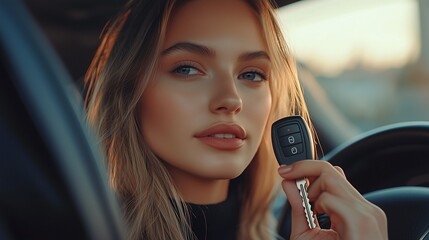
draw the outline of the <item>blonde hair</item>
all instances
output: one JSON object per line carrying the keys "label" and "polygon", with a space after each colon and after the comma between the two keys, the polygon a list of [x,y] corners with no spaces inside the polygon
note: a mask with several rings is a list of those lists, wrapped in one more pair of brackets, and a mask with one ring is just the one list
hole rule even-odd
{"label": "blonde hair", "polygon": [[[128,2],[123,10],[106,25],[101,43],[85,77],[87,91],[86,104],[88,120],[100,138],[105,151],[110,183],[123,204],[130,239],[192,239],[193,235],[190,227],[187,207],[177,191],[167,170],[162,162],[149,148],[142,137],[139,121],[138,104],[146,85],[153,77],[169,19],[176,8],[185,1],[145,1],[138,0]],[[247,1],[260,19],[273,65],[270,82],[272,106],[269,118],[261,144],[254,158],[238,180],[242,203],[240,227],[238,234],[238,239],[269,239],[275,237],[274,224],[270,206],[277,190],[278,178],[275,173],[278,166],[273,153],[271,143],[271,124],[280,117],[298,113],[310,122],[297,77],[294,61],[290,55],[276,20],[273,8],[269,1],[261,0]]]}

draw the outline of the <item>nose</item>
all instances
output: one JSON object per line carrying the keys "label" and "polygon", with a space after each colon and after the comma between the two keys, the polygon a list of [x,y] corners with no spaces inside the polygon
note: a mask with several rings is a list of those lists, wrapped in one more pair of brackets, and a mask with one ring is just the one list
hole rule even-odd
{"label": "nose", "polygon": [[231,113],[236,114],[241,111],[243,102],[236,85],[235,79],[231,77],[228,79],[224,78],[220,79],[215,79],[214,81],[215,83],[212,89],[213,92],[210,103],[210,111],[214,113],[222,113],[229,114]]}

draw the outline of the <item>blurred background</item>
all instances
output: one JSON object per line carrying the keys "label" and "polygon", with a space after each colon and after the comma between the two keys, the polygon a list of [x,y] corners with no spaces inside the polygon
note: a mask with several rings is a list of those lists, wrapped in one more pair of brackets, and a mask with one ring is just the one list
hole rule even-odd
{"label": "blurred background", "polygon": [[[332,104],[338,115],[354,132],[358,133],[391,123],[406,121],[429,120],[429,0],[308,0],[298,2],[279,9],[280,18],[284,33],[292,52],[300,64],[300,74],[301,80],[319,89],[311,92],[319,94],[319,98]],[[311,112],[317,112],[316,108]]]}

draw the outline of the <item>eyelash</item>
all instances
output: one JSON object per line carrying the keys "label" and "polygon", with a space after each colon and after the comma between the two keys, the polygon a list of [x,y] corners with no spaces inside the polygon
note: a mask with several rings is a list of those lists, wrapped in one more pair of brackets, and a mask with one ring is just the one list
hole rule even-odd
{"label": "eyelash", "polygon": [[[181,63],[175,66],[171,71],[171,73],[182,76],[183,77],[189,77],[197,74],[190,74],[180,73],[179,69],[180,70],[186,68],[188,68],[193,69],[199,73],[201,73],[201,72],[197,66],[194,65],[197,65],[191,62],[184,62],[186,63]],[[238,78],[244,78],[243,76],[246,74],[250,73],[254,74],[259,75],[259,76],[261,80],[257,80],[243,79],[245,80],[249,80],[252,82],[262,82],[267,80],[267,75],[262,71],[258,69],[253,69],[246,71],[238,75]]]}
{"label": "eyelash", "polygon": [[257,69],[253,69],[251,70],[250,70],[240,74],[239,77],[249,73],[256,74],[260,76],[261,80],[255,80],[257,81],[252,80],[250,81],[255,82],[259,82],[266,81],[267,79],[267,75],[263,72]]}
{"label": "eyelash", "polygon": [[191,62],[184,62],[186,63],[181,63],[175,66],[171,71],[171,73],[186,77],[188,77],[196,74],[190,74],[190,75],[182,73],[181,74],[179,70],[182,69],[187,68],[196,70],[198,73],[202,73],[201,72],[195,64]]}

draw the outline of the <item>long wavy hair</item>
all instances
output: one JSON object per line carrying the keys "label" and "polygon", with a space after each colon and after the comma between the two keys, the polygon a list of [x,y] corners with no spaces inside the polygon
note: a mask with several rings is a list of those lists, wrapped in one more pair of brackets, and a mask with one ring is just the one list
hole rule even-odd
{"label": "long wavy hair", "polygon": [[[147,83],[153,79],[166,32],[168,22],[175,10],[186,1],[172,0],[151,1],[147,0],[133,0],[128,2],[122,10],[107,23],[102,34],[102,40],[85,77],[87,92],[85,103],[88,121],[98,135],[105,153],[110,183],[124,207],[124,217],[128,225],[129,239],[174,239],[181,240],[194,238],[189,222],[189,215],[187,207],[174,185],[165,165],[152,151],[145,142],[141,134],[138,105]],[[241,212],[238,239],[271,239],[276,237],[274,219],[271,213],[271,204],[278,190],[279,180],[276,173],[278,165],[274,156],[271,143],[271,124],[279,118],[289,115],[300,114],[310,123],[309,117],[297,76],[295,62],[289,52],[276,19],[273,4],[267,0],[248,0],[247,2],[258,16],[264,34],[272,64],[271,78],[269,82],[272,99],[272,106],[262,141],[254,158],[237,181],[240,189]]]}

